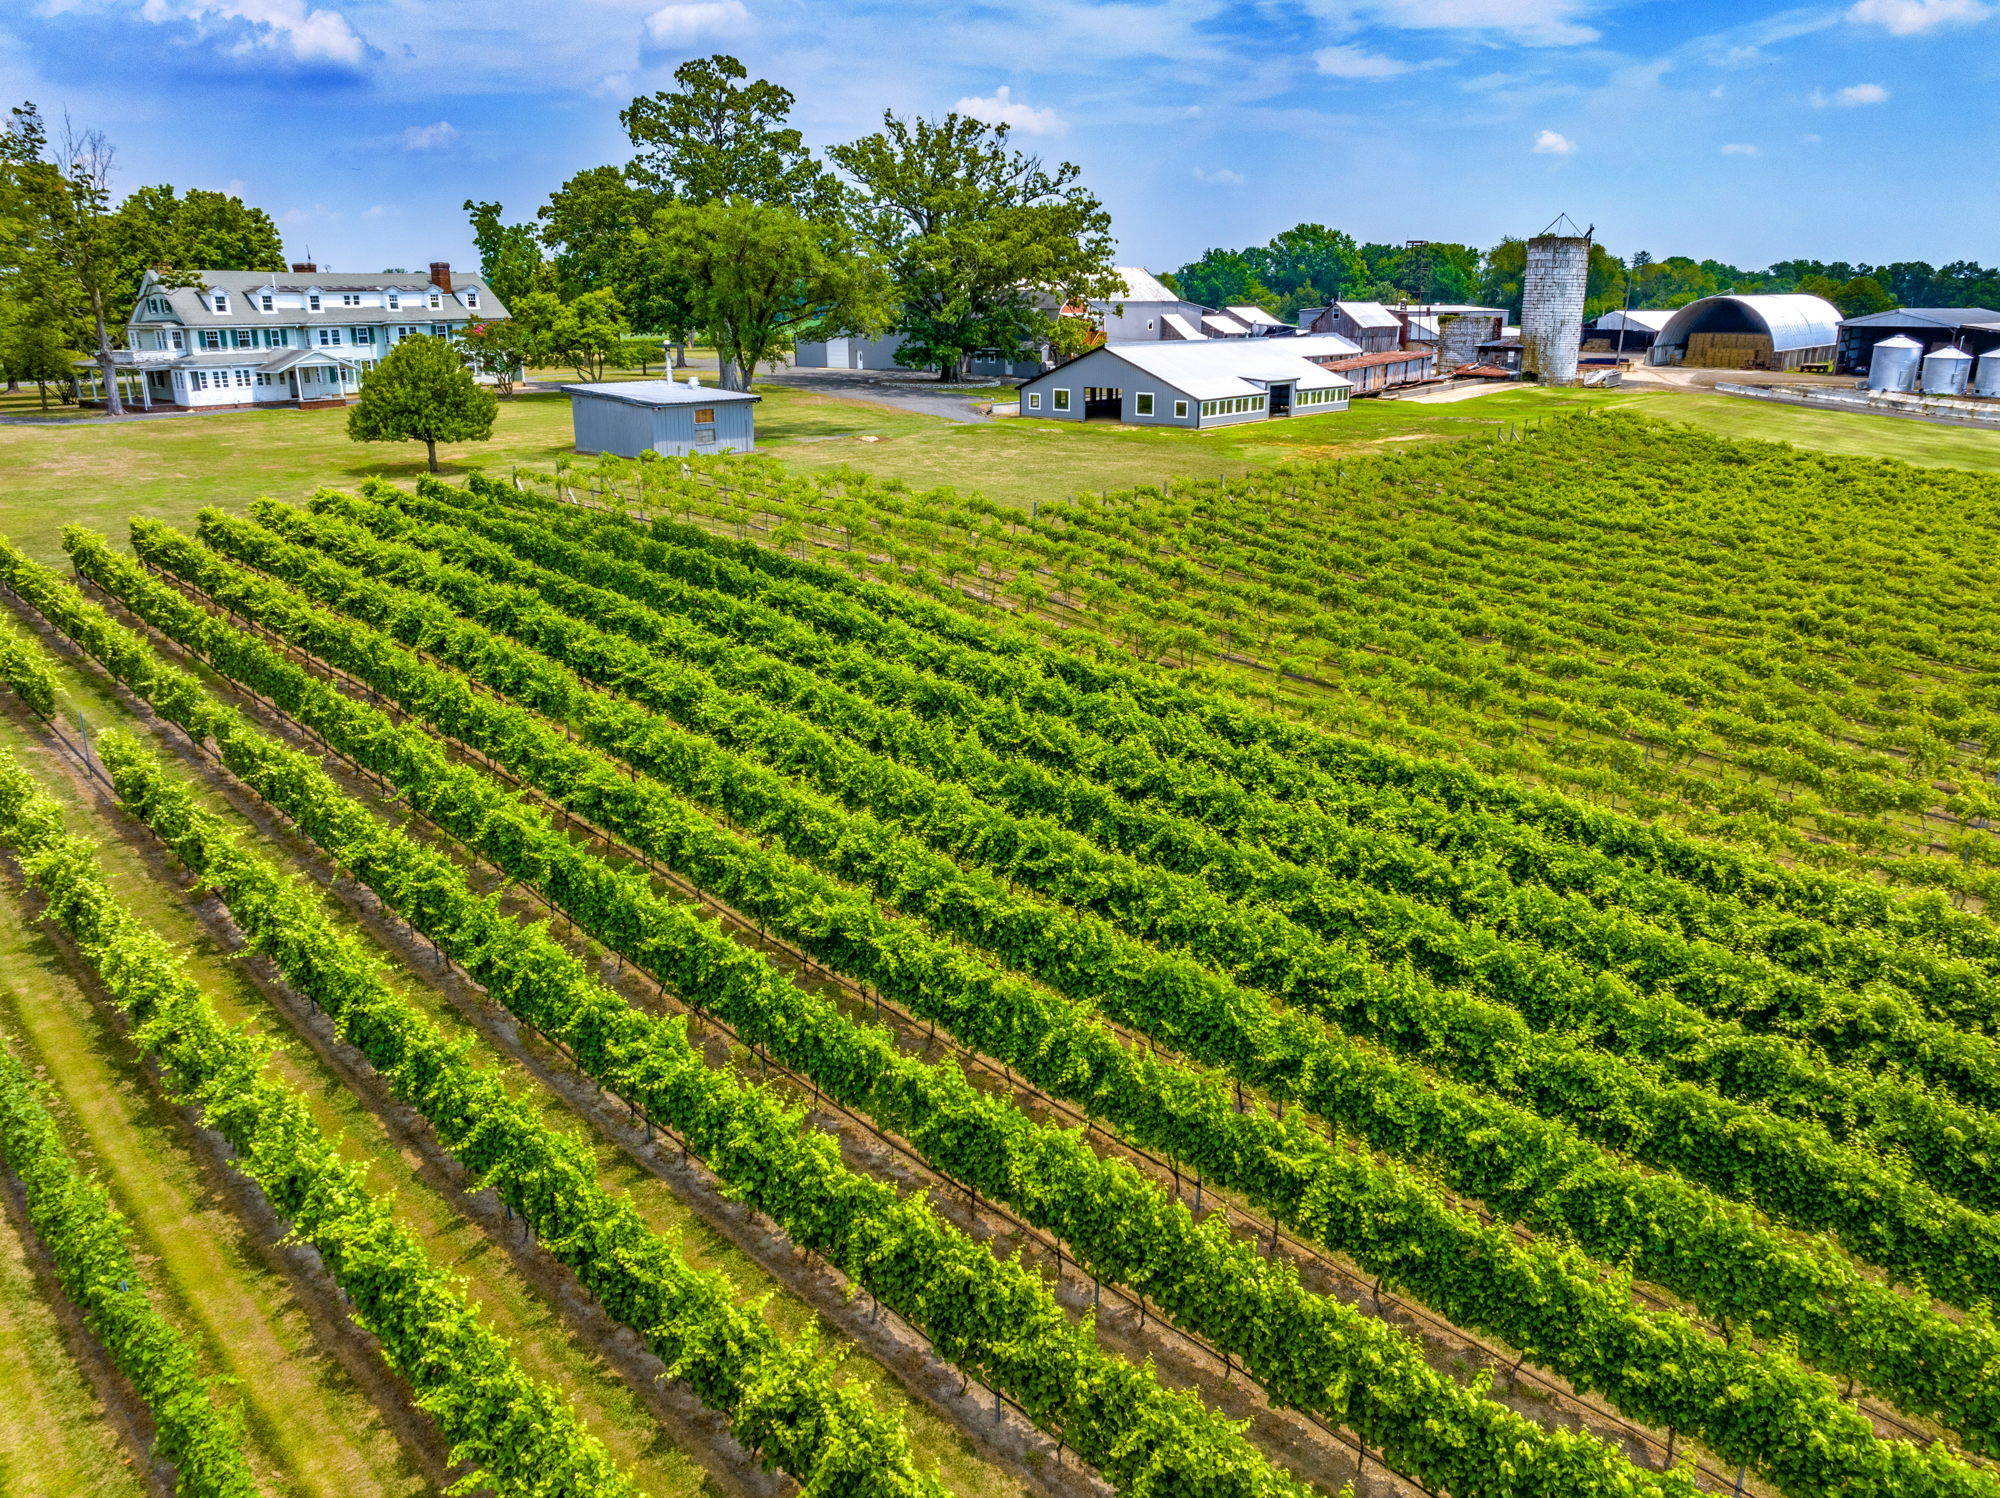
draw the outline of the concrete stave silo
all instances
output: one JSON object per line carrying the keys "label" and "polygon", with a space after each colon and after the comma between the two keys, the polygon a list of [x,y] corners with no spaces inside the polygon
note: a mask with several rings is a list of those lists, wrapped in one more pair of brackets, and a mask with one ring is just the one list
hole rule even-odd
{"label": "concrete stave silo", "polygon": [[1590,238],[1546,234],[1527,241],[1522,304],[1521,340],[1523,378],[1558,384],[1573,383],[1576,379],[1588,278]]}

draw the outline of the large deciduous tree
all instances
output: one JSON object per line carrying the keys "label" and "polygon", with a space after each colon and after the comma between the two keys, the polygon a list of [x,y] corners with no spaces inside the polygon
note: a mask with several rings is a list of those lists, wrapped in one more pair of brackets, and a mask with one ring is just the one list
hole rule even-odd
{"label": "large deciduous tree", "polygon": [[18,179],[37,230],[26,273],[36,295],[45,299],[63,321],[83,329],[94,354],[104,385],[110,415],[124,414],[114,370],[111,335],[118,298],[131,294],[111,203],[110,184],[116,152],[103,132],[76,127],[67,120],[52,146],[32,106],[14,112],[19,151]]}
{"label": "large deciduous tree", "polygon": [[516,301],[534,289],[544,263],[540,237],[532,225],[504,223],[499,202],[477,202],[468,198],[462,206],[469,215],[480,255],[482,279],[505,306],[511,309]]}
{"label": "large deciduous tree", "polygon": [[940,121],[904,121],[886,112],[882,131],[826,153],[853,180],[853,220],[890,274],[900,306],[893,327],[905,340],[895,356],[906,367],[935,368],[943,379],[958,378],[968,357],[987,347],[1009,352],[1042,341],[1048,329],[1040,298],[1052,293],[1060,303],[1114,299],[1123,289],[1113,269],[1109,213],[1078,181],[1079,168],[1066,162],[1049,173],[1039,159],[1008,149],[1008,128],[949,113]]}
{"label": "large deciduous tree", "polygon": [[725,389],[749,390],[757,366],[788,354],[798,340],[877,333],[887,324],[889,284],[882,270],[840,222],[806,219],[791,210],[738,197],[700,205],[676,203],[659,210],[651,237],[656,250],[686,267],[695,288],[697,315],[715,339]]}
{"label": "large deciduous tree", "polygon": [[680,89],[634,100],[619,116],[639,154],[625,171],[633,183],[694,207],[736,197],[787,209],[804,218],[832,216],[839,209],[839,184],[811,155],[798,131],[786,123],[795,100],[792,92],[763,79],[744,84],[748,72],[735,57],[719,54],[683,63],[673,74]]}
{"label": "large deciduous tree", "polygon": [[685,347],[696,322],[694,286],[684,265],[659,252],[649,233],[654,214],[673,198],[668,194],[633,179],[630,171],[607,165],[576,174],[539,211],[544,239],[555,253],[556,280],[565,299],[604,289],[615,294],[631,327],[665,336],[676,346],[678,363],[685,365]]}
{"label": "large deciduous tree", "polygon": [[489,440],[497,410],[495,394],[476,383],[461,350],[448,340],[419,335],[400,340],[385,358],[364,376],[358,401],[348,412],[348,436],[357,442],[424,441],[431,473],[437,473],[436,443]]}

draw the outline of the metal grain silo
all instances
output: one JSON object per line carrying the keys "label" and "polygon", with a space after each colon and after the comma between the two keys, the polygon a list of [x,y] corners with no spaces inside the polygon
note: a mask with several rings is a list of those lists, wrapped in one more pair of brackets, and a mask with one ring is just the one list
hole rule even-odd
{"label": "metal grain silo", "polygon": [[1949,396],[1965,394],[1973,363],[1971,356],[1953,347],[1947,346],[1934,351],[1923,360],[1921,382],[1921,389],[1923,394]]}
{"label": "metal grain silo", "polygon": [[1590,236],[1573,237],[1548,234],[1527,241],[1522,308],[1521,339],[1523,377],[1547,383],[1571,383],[1576,379],[1589,265]]}
{"label": "metal grain silo", "polygon": [[2000,346],[1979,356],[1971,393],[1989,397],[2000,397]]}
{"label": "metal grain silo", "polygon": [[1897,392],[1914,392],[1924,347],[1915,340],[1900,335],[1878,341],[1873,347],[1867,384],[1869,390]]}

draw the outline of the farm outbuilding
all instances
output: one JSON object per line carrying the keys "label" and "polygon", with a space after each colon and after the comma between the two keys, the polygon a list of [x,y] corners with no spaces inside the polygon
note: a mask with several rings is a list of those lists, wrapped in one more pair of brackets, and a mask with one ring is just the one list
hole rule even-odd
{"label": "farm outbuilding", "polygon": [[1306,333],[1335,333],[1352,341],[1364,352],[1383,352],[1401,348],[1405,339],[1402,321],[1380,302],[1337,302],[1325,307],[1300,311],[1298,324],[1299,330]]}
{"label": "farm outbuilding", "polygon": [[1423,383],[1437,377],[1438,354],[1432,348],[1413,347],[1404,349],[1352,355],[1325,361],[1323,367],[1353,380],[1356,395],[1367,395],[1398,386]]}
{"label": "farm outbuilding", "polygon": [[1951,345],[1976,357],[2000,345],[2000,311],[1982,308],[1904,308],[1840,321],[1836,373],[1865,373],[1873,368],[1872,350],[1879,341],[1899,337],[1914,341],[1927,353]]}
{"label": "farm outbuilding", "polygon": [[1209,428],[1290,416],[1328,413],[1347,409],[1350,381],[1301,355],[1298,339],[1235,338],[1182,342],[1141,342],[1104,344],[1020,385],[1020,415],[1075,421],[1105,419],[1140,425]]}
{"label": "farm outbuilding", "polygon": [[1801,294],[1721,295],[1700,299],[1677,310],[1656,336],[1648,361],[1656,365],[1677,364],[1698,368],[1727,369],[1796,370],[1814,365],[1833,366],[1840,319],[1837,309],[1820,297]]}
{"label": "farm outbuilding", "polygon": [[1605,312],[1584,328],[1583,354],[1616,354],[1635,355],[1649,351],[1659,335],[1673,318],[1673,311],[1666,309],[1613,310]]}
{"label": "farm outbuilding", "polygon": [[576,451],[582,454],[608,453],[632,459],[649,450],[668,456],[754,451],[754,404],[762,398],[754,394],[701,387],[692,378],[685,386],[666,381],[636,381],[565,385],[561,387],[571,398]]}

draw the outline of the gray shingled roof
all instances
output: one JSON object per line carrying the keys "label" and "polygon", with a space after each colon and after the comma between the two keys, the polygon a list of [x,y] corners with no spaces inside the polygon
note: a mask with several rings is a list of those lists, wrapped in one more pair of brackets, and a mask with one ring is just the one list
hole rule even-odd
{"label": "gray shingled roof", "polygon": [[[315,319],[334,323],[380,325],[475,321],[510,316],[503,304],[479,276],[453,274],[454,291],[477,290],[481,306],[471,310],[448,294],[438,310],[423,304],[431,285],[426,276],[376,276],[304,277],[289,272],[202,271],[200,285],[167,291],[156,287],[145,290],[134,318],[143,323],[168,324],[175,320],[188,327],[220,326],[239,327],[279,320]],[[301,308],[278,308],[266,314],[244,299],[268,289],[297,293],[315,290],[335,296],[342,292],[395,289],[408,293],[417,303],[394,311],[385,307],[347,307],[323,302],[322,311],[314,313]],[[143,316],[143,296],[165,296],[172,310],[173,319],[159,319]],[[209,288],[230,292],[232,309],[230,313],[214,313],[203,296]]]}

